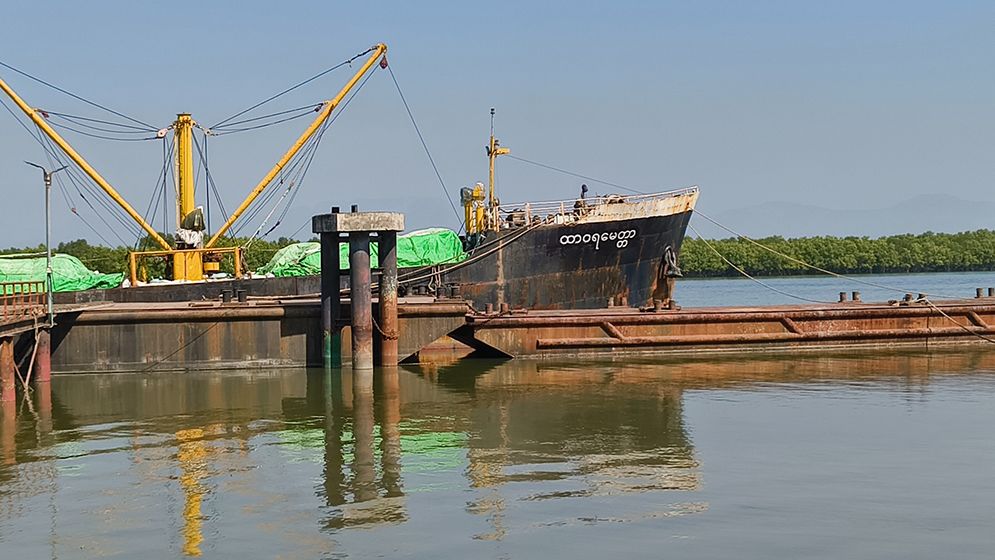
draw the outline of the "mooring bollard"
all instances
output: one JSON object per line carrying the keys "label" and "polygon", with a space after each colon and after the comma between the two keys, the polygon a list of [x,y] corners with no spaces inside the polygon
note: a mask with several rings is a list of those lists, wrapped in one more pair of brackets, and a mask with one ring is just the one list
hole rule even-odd
{"label": "mooring bollard", "polygon": [[979,287],[977,288],[976,289],[976,293],[975,297],[978,298],[982,298],[984,294],[984,289]]}
{"label": "mooring bollard", "polygon": [[393,231],[381,231],[378,236],[378,252],[381,275],[379,285],[379,317],[380,353],[377,361],[379,365],[387,367],[397,366],[398,360],[398,347],[397,290],[398,286],[397,269],[397,233]]}
{"label": "mooring bollard", "polygon": [[987,289],[987,293],[988,297],[995,297],[995,288],[990,287]]}
{"label": "mooring bollard", "polygon": [[852,295],[852,300],[855,302],[860,302],[862,301],[861,296],[861,292],[857,291],[853,291],[851,295]]}
{"label": "mooring bollard", "polygon": [[[373,232],[379,234],[382,241],[390,236],[384,232],[392,232],[396,241],[396,233],[403,230],[403,215],[398,213],[378,212],[358,212],[358,207],[354,204],[350,213],[334,213],[312,216],[312,232],[323,234],[322,253],[322,320],[323,334],[327,333],[323,356],[326,366],[335,365],[332,346],[334,342],[337,317],[334,301],[338,298],[338,241],[340,234],[348,234],[349,242],[351,330],[352,336],[352,365],[354,370],[367,370],[373,368],[373,327],[370,260],[370,237]],[[393,291],[394,313],[396,317],[396,250],[387,247],[393,254],[394,283],[387,288]],[[392,330],[396,332],[396,319]],[[388,262],[392,258],[386,254]],[[396,345],[394,359],[396,364]]]}
{"label": "mooring bollard", "polygon": [[840,292],[839,293],[839,300],[837,300],[841,303],[843,303],[847,301],[847,292],[843,291],[842,291]]}

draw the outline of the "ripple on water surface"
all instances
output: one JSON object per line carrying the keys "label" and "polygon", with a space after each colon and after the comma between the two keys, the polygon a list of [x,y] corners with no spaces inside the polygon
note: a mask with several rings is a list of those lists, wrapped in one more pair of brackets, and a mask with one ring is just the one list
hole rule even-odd
{"label": "ripple on water surface", "polygon": [[49,400],[36,395],[4,414],[0,432],[0,545],[4,558],[70,557],[388,557],[601,558],[606,556],[706,558],[723,557],[980,557],[992,549],[995,444],[988,428],[995,423],[995,354],[986,351],[730,357],[557,363],[520,361],[413,367],[377,374],[369,386],[345,374],[288,370],[211,373],[56,377]]}

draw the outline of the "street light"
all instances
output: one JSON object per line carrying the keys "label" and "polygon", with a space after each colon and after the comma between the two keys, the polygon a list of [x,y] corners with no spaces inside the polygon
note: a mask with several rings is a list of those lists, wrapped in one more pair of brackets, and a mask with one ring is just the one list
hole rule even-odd
{"label": "street light", "polygon": [[50,242],[51,234],[50,203],[50,193],[52,182],[52,175],[67,168],[67,165],[49,172],[42,166],[31,162],[25,161],[24,163],[42,170],[45,189],[45,194],[46,244],[46,276],[47,308],[49,327],[54,326],[53,295],[53,280],[52,257]]}

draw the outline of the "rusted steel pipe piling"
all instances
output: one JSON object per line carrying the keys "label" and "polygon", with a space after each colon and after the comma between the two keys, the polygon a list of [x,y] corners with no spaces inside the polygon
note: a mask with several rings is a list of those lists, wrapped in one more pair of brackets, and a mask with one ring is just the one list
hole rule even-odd
{"label": "rusted steel pipe piling", "polygon": [[39,384],[50,383],[51,379],[51,338],[50,331],[45,328],[37,330],[35,343],[36,347],[34,351],[34,362],[35,382]]}
{"label": "rusted steel pipe piling", "polygon": [[[323,364],[325,368],[342,366],[341,345],[341,330],[339,326],[339,320],[341,313],[340,290],[339,234],[332,232],[320,232],[321,295],[322,349]],[[332,207],[332,214],[338,214],[339,207]]]}
{"label": "rusted steel pipe piling", "polygon": [[2,337],[0,340],[0,402],[5,403],[14,403],[16,393],[15,376],[14,346],[12,337]]}
{"label": "rusted steel pipe piling", "polygon": [[378,242],[378,254],[381,273],[379,284],[379,325],[378,334],[380,338],[380,350],[377,361],[379,365],[387,367],[397,366],[398,360],[398,340],[397,289],[398,285],[397,268],[397,233],[392,231],[384,231],[379,233]]}
{"label": "rusted steel pipe piling", "polygon": [[338,325],[341,312],[340,297],[338,234],[332,233],[320,233],[321,265],[321,311],[322,333],[322,348],[323,364],[326,368],[331,367],[341,367],[341,331]]}
{"label": "rusted steel pipe piling", "polygon": [[373,335],[370,255],[370,236],[368,232],[351,232],[349,237],[350,290],[351,310],[352,365],[354,370],[367,370],[373,368]]}

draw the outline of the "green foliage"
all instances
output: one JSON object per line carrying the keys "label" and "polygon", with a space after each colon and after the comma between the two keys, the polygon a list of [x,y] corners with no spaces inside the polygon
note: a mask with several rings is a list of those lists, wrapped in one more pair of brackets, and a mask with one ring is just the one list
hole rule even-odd
{"label": "green foliage", "polygon": [[[978,230],[953,234],[927,232],[919,235],[905,234],[872,239],[867,237],[831,237],[825,236],[788,239],[772,237],[756,240],[760,244],[815,266],[841,274],[976,271],[995,270],[995,231]],[[755,244],[739,238],[706,241],[690,237],[684,240],[681,252],[682,269],[687,277],[739,276],[737,272],[708,247],[708,243],[729,260],[753,275],[788,275],[819,274],[816,271],[766,250]]]}

